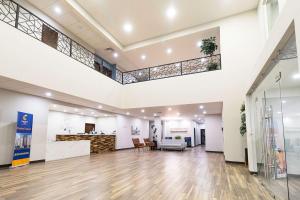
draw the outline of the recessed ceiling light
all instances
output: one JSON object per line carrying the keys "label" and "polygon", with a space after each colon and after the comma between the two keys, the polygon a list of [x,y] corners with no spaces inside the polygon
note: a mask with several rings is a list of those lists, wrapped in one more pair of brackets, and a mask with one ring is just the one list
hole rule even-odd
{"label": "recessed ceiling light", "polygon": [[61,14],[62,13],[62,9],[60,7],[56,6],[55,5],[54,10],[56,14]]}
{"label": "recessed ceiling light", "polygon": [[143,109],[140,111],[143,113],[146,111]]}
{"label": "recessed ceiling light", "polygon": [[170,48],[169,48],[166,50],[167,54],[171,54],[172,53],[172,49]]}
{"label": "recessed ceiling light", "polygon": [[287,101],[286,100],[282,100],[282,104],[285,104]]}
{"label": "recessed ceiling light", "polygon": [[177,115],[180,115],[182,113],[177,112]]}
{"label": "recessed ceiling light", "polygon": [[58,106],[55,104],[53,104],[53,107],[56,108]]}
{"label": "recessed ceiling light", "polygon": [[144,60],[146,59],[146,55],[142,54],[144,55],[141,55],[141,59]]}
{"label": "recessed ceiling light", "polygon": [[142,118],[146,119],[148,117],[145,116]]}
{"label": "recessed ceiling light", "polygon": [[133,26],[129,23],[125,23],[123,26],[123,30],[128,33],[132,32],[133,28]]}
{"label": "recessed ceiling light", "polygon": [[114,58],[117,58],[119,56],[117,52],[114,52],[113,55]]}
{"label": "recessed ceiling light", "polygon": [[51,97],[52,95],[52,93],[51,92],[47,92],[44,94],[48,97]]}
{"label": "recessed ceiling light", "polygon": [[155,113],[152,115],[155,117],[158,115]]}
{"label": "recessed ceiling light", "polygon": [[67,110],[63,110],[63,112],[67,112]]}
{"label": "recessed ceiling light", "polygon": [[169,7],[166,12],[166,16],[170,19],[172,19],[176,16],[177,12],[175,8],[173,7]]}
{"label": "recessed ceiling light", "polygon": [[84,115],[84,113],[82,112],[79,114]]}
{"label": "recessed ceiling light", "polygon": [[197,114],[193,116],[196,118],[199,116]]}
{"label": "recessed ceiling light", "polygon": [[126,112],[126,115],[130,115],[130,112]]}
{"label": "recessed ceiling light", "polygon": [[91,115],[94,115],[96,113],[92,112],[91,111]]}
{"label": "recessed ceiling light", "polygon": [[101,109],[104,107],[101,105],[99,105],[98,108]]}
{"label": "recessed ceiling light", "polygon": [[282,112],[280,111],[276,112],[279,114],[282,114]]}
{"label": "recessed ceiling light", "polygon": [[142,74],[142,72],[139,72],[138,75],[141,76]]}
{"label": "recessed ceiling light", "polygon": [[104,114],[104,117],[108,117],[108,115],[106,114]]}
{"label": "recessed ceiling light", "polygon": [[203,45],[203,41],[202,40],[197,42],[197,47],[199,47],[199,48]]}
{"label": "recessed ceiling light", "polygon": [[293,75],[293,79],[300,79],[300,73],[295,74]]}
{"label": "recessed ceiling light", "polygon": [[204,109],[204,107],[205,106],[201,105],[200,104],[199,109]]}
{"label": "recessed ceiling light", "polygon": [[76,112],[78,112],[78,109],[76,108],[73,110]]}
{"label": "recessed ceiling light", "polygon": [[168,111],[172,111],[172,108],[170,107],[169,106]]}
{"label": "recessed ceiling light", "polygon": [[203,111],[203,114],[207,114],[207,112],[205,111]]}

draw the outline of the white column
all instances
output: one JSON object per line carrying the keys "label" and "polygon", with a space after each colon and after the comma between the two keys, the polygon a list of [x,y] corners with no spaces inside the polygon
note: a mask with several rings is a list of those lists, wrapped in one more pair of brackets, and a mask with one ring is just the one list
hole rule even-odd
{"label": "white column", "polygon": [[255,110],[254,112],[255,107],[253,105],[252,107],[251,100],[252,100],[251,96],[246,96],[245,106],[246,108],[246,120],[247,134],[246,132],[247,137],[247,141],[248,157],[248,165],[249,171],[253,172],[257,172],[257,162],[256,151],[255,134],[254,132],[255,128],[254,119],[253,121]]}
{"label": "white column", "polygon": [[154,119],[154,123],[155,127],[157,130],[155,135],[157,142],[159,148],[161,143],[162,137],[162,122],[160,117],[155,117]]}

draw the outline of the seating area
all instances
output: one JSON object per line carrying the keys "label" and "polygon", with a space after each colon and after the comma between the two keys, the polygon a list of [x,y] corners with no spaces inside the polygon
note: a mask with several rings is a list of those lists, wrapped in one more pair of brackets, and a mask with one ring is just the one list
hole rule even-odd
{"label": "seating area", "polygon": [[160,145],[160,149],[163,150],[177,150],[184,151],[186,149],[187,145],[187,143],[180,138],[179,139],[175,138],[170,138],[172,139],[163,139]]}
{"label": "seating area", "polygon": [[156,146],[154,142],[153,142],[149,140],[151,139],[147,138],[142,139],[145,141],[141,143],[139,138],[132,138],[133,146],[134,144],[134,149],[141,150],[145,150],[143,149],[150,150],[155,150],[156,148]]}

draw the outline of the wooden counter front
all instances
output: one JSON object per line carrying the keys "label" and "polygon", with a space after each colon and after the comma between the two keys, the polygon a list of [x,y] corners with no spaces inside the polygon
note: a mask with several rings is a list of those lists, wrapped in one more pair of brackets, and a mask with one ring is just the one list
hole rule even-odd
{"label": "wooden counter front", "polygon": [[56,141],[71,141],[86,140],[90,140],[91,142],[91,147],[90,149],[91,153],[98,153],[110,151],[115,151],[115,141],[116,136],[114,135],[84,135],[76,134],[70,135],[72,134],[68,135],[56,135]]}

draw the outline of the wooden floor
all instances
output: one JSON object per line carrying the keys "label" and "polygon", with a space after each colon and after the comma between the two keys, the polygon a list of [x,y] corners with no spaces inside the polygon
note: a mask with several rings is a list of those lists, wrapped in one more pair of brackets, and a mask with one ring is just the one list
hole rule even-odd
{"label": "wooden floor", "polygon": [[218,153],[207,153],[200,147],[198,147],[184,152],[158,151],[135,152],[131,150],[118,151],[116,152],[64,160],[33,164],[29,166],[12,170],[0,170],[0,199],[11,200],[53,200],[62,199],[79,200],[116,199],[133,200],[137,199],[142,200],[148,199],[163,200],[167,199],[174,200],[178,199],[221,200],[267,200],[272,199],[265,190],[261,187],[256,178],[250,175],[247,169],[243,165],[233,164],[225,164],[223,155]]}

